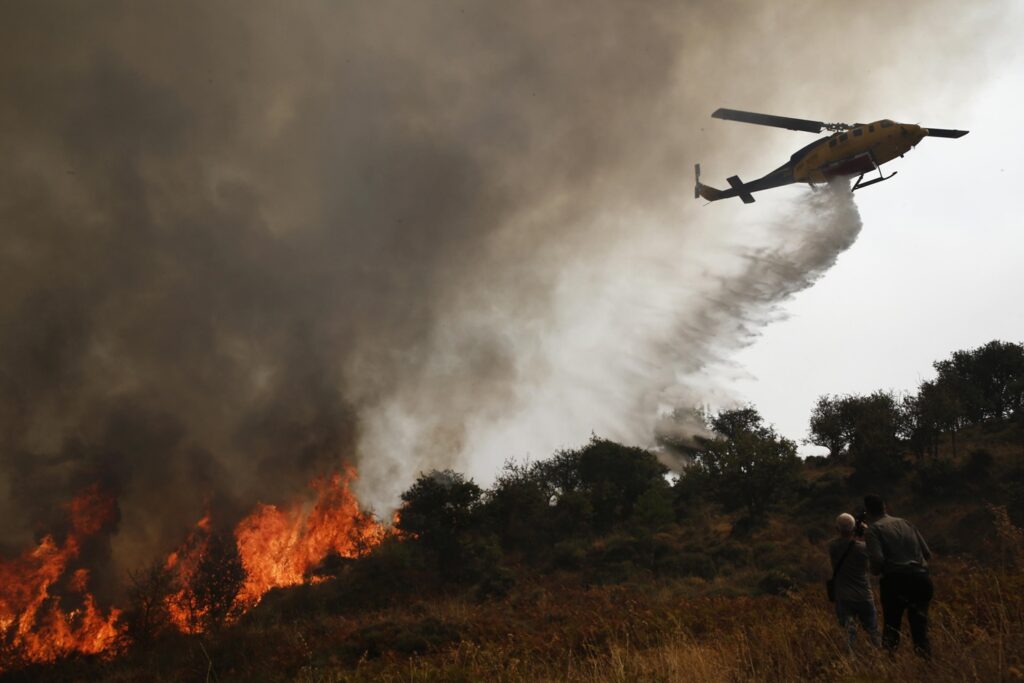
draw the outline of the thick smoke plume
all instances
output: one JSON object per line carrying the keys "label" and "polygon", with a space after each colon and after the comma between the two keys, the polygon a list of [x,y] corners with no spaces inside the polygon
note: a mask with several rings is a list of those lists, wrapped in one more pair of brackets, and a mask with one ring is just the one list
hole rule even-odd
{"label": "thick smoke plume", "polygon": [[[779,7],[737,3],[488,3],[183,2],[162,4],[103,1],[5,4],[0,30],[2,160],[0,167],[0,539],[6,552],[16,552],[61,517],[60,503],[95,482],[117,497],[120,521],[107,549],[111,567],[131,567],[168,551],[208,508],[227,525],[257,503],[293,499],[311,477],[351,460],[360,467],[362,500],[386,509],[420,469],[452,465],[483,477],[506,457],[547,456],[552,448],[577,444],[590,433],[648,443],[659,411],[702,400],[701,369],[751,335],[772,303],[813,281],[857,234],[854,227],[818,230],[820,221],[779,224],[737,205],[700,208],[690,197],[692,163],[703,160],[723,175],[767,161],[760,144],[780,144],[777,130],[754,137],[706,118],[720,104],[827,118],[880,114],[850,94],[906,88],[930,60],[918,59],[936,12],[907,10],[898,31],[912,63],[890,44],[884,52],[901,70],[873,72],[836,62],[834,27],[853,46],[884,40],[886,27],[836,5]],[[853,212],[848,197],[813,195],[811,211]],[[920,39],[903,30],[920,21]]]}

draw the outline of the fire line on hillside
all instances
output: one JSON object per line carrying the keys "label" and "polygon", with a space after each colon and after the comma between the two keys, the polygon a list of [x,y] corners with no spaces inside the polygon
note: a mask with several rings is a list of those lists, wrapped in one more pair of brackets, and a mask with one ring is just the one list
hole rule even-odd
{"label": "fire line on hillside", "polygon": [[[84,543],[101,532],[110,531],[118,517],[117,501],[94,484],[65,505],[69,528],[62,542],[50,533],[16,559],[0,561],[0,672],[16,663],[52,661],[75,653],[95,654],[116,652],[125,639],[123,610],[115,606],[101,610],[89,588],[90,568],[77,566]],[[234,527],[233,540],[244,578],[226,613],[233,619],[257,605],[270,589],[320,580],[310,572],[331,553],[348,558],[359,557],[380,543],[390,531],[371,514],[363,511],[349,486],[358,473],[348,466],[342,472],[310,482],[311,496],[283,507],[261,503]],[[164,566],[174,580],[175,591],[165,599],[172,624],[187,634],[202,631],[206,622],[202,602],[196,599],[193,581],[200,566],[216,539],[210,514],[204,515],[177,549],[167,556]]]}

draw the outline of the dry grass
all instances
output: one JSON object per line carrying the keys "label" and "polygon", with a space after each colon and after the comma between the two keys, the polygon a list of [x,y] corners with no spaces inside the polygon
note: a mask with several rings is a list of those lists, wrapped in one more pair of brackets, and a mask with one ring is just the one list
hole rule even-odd
{"label": "dry grass", "polygon": [[474,638],[427,656],[402,657],[391,655],[350,666],[306,664],[297,671],[294,679],[310,683],[354,681],[722,681],[1009,681],[1024,680],[1024,581],[1020,574],[989,571],[958,564],[945,566],[936,579],[938,595],[932,611],[933,660],[925,663],[904,646],[893,658],[864,642],[852,656],[848,654],[829,607],[813,585],[787,597],[705,598],[658,606],[671,592],[637,598],[631,607],[618,606],[611,593],[577,605],[579,622],[566,625],[582,641],[573,642],[573,633],[561,639],[538,608],[523,616],[504,636],[494,630],[506,612],[500,608],[449,603],[431,608],[433,616],[461,623]]}
{"label": "dry grass", "polygon": [[722,595],[728,585],[683,580],[586,587],[571,575],[520,586],[505,600],[481,603],[465,598],[440,599],[349,616],[326,615],[272,619],[238,625],[215,638],[182,637],[151,651],[109,661],[89,671],[70,661],[65,668],[38,671],[22,680],[129,681],[205,680],[212,661],[212,681],[300,681],[304,683],[458,681],[729,681],[929,681],[1024,681],[1024,577],[1015,566],[989,569],[949,559],[935,566],[936,599],[932,607],[933,660],[927,663],[915,657],[907,642],[893,658],[873,648],[863,637],[852,657],[819,584],[807,585],[786,596]]}

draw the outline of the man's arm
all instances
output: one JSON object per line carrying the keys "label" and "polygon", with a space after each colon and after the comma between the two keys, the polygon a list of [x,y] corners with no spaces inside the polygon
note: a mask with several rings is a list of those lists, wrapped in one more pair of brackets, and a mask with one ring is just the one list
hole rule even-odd
{"label": "man's arm", "polygon": [[866,546],[871,572],[876,575],[881,574],[884,566],[884,558],[880,541],[877,530],[873,527],[869,527],[865,536]]}

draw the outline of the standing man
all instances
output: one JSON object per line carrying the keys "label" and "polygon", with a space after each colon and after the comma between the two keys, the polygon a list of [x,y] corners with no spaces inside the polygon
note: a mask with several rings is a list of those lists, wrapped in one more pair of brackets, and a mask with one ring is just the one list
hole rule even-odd
{"label": "standing man", "polygon": [[[836,613],[840,626],[847,631],[848,647],[852,651],[856,638],[858,621],[876,646],[880,644],[876,611],[868,575],[869,561],[862,529],[853,516],[843,512],[836,518],[836,527],[839,535],[828,547],[834,578]],[[857,530],[862,530],[858,538]]]}
{"label": "standing man", "polygon": [[906,520],[888,515],[883,499],[877,495],[866,495],[863,501],[870,525],[866,534],[866,544],[872,572],[881,575],[879,583],[884,625],[883,644],[892,652],[898,647],[903,613],[907,614],[915,650],[921,656],[930,657],[927,617],[929,605],[933,595],[933,587],[929,574],[927,561],[931,556],[930,550],[919,532]]}

